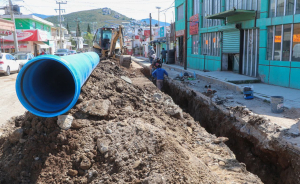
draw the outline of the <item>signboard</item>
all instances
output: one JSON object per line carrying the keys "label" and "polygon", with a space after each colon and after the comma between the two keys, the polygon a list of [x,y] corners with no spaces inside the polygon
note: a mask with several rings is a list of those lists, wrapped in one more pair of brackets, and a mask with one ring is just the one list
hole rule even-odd
{"label": "signboard", "polygon": [[[18,41],[44,41],[44,42],[48,41],[48,36],[46,31],[38,30],[17,30],[17,37]],[[13,42],[14,40],[13,36],[13,32],[9,31],[8,31],[2,34],[6,33],[8,36],[4,36],[4,41],[9,42]],[[0,30],[0,33],[1,35],[2,33]],[[3,41],[3,39],[0,40]]]}
{"label": "signboard", "polygon": [[139,36],[137,35],[135,35],[135,39],[139,39]]}
{"label": "signboard", "polygon": [[190,35],[198,35],[199,31],[199,14],[195,14],[197,15],[193,15],[191,18],[190,16]]}
{"label": "signboard", "polygon": [[[2,46],[1,44],[1,49],[12,49],[16,47],[13,45],[6,45]],[[20,44],[22,45],[18,45],[18,48],[27,48],[27,45],[26,45]]]}
{"label": "signboard", "polygon": [[275,36],[275,43],[281,43],[281,36]]}
{"label": "signboard", "polygon": [[185,30],[178,30],[180,31],[176,31],[176,37],[184,36]]}
{"label": "signboard", "polygon": [[165,37],[166,37],[166,27],[161,27],[160,30],[160,38]]}
{"label": "signboard", "polygon": [[300,34],[294,34],[293,37],[293,42],[300,42]]}
{"label": "signboard", "polygon": [[144,35],[146,38],[150,38],[150,30],[144,30]]}

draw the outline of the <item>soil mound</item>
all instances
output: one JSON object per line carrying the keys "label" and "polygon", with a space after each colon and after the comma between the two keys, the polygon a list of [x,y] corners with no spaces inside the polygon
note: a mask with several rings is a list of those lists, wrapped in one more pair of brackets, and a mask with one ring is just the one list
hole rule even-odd
{"label": "soil mound", "polygon": [[127,76],[139,78],[139,84],[143,76],[141,72],[122,68],[113,62],[106,60],[98,65],[82,89],[81,95],[76,106],[67,115],[74,117],[71,128],[63,131],[57,124],[58,118],[43,118],[27,113],[14,119],[15,127],[9,134],[1,137],[0,142],[0,183],[50,183],[143,183],[147,184],[160,183],[262,183],[258,177],[248,172],[244,164],[238,162],[234,155],[224,143],[229,139],[222,137],[218,138],[208,133],[189,115],[183,112],[173,101],[170,97],[156,90],[152,84],[142,85],[135,85]]}

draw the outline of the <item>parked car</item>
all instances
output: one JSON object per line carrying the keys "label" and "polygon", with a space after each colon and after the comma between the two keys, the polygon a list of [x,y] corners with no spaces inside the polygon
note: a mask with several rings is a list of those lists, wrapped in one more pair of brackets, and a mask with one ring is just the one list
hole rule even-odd
{"label": "parked car", "polygon": [[15,55],[14,54],[15,59],[19,62],[20,68],[21,68],[30,60],[34,58],[34,56],[30,53],[19,53]]}
{"label": "parked car", "polygon": [[77,54],[76,50],[70,50],[69,53],[71,55]]}
{"label": "parked car", "polygon": [[55,55],[60,56],[65,56],[69,55],[69,50],[67,49],[58,49],[56,53],[55,54]]}
{"label": "parked car", "polygon": [[2,73],[8,76],[12,72],[18,72],[20,71],[20,67],[19,63],[11,54],[7,53],[4,53],[0,54],[0,73]]}

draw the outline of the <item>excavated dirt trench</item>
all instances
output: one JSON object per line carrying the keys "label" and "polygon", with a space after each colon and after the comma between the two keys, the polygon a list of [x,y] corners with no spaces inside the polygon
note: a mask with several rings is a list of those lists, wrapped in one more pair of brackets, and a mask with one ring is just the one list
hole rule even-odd
{"label": "excavated dirt trench", "polygon": [[169,79],[165,81],[164,88],[164,92],[170,95],[173,99],[175,103],[179,105],[182,109],[193,117],[195,121],[199,121],[202,127],[204,127],[208,132],[219,136],[228,137],[229,141],[225,144],[235,153],[237,160],[246,164],[247,170],[259,176],[264,183],[269,184],[279,183],[290,184],[300,183],[299,166],[299,154],[293,150],[279,144],[275,138],[268,143],[270,145],[265,145],[261,144],[259,136],[252,135],[246,134],[241,131],[242,126],[252,126],[253,129],[257,129],[257,126],[261,124],[261,118],[256,119],[254,118],[249,121],[250,124],[246,125],[238,121],[235,117],[225,113],[211,104],[209,98],[202,98],[193,91],[189,90],[179,82]]}

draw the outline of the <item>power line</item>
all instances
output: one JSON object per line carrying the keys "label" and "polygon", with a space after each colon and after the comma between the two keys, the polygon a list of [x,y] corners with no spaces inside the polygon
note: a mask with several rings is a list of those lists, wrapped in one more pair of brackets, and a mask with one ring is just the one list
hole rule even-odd
{"label": "power line", "polygon": [[[59,4],[59,10],[58,8],[59,12],[60,27],[60,32],[59,30],[60,36],[60,49],[64,48],[62,46],[62,35],[61,28],[62,30],[61,17],[61,11],[65,11],[65,9],[61,9],[61,4],[67,4],[67,1],[63,2],[65,1],[56,1],[56,4]],[[57,10],[56,8],[55,10]]]}

